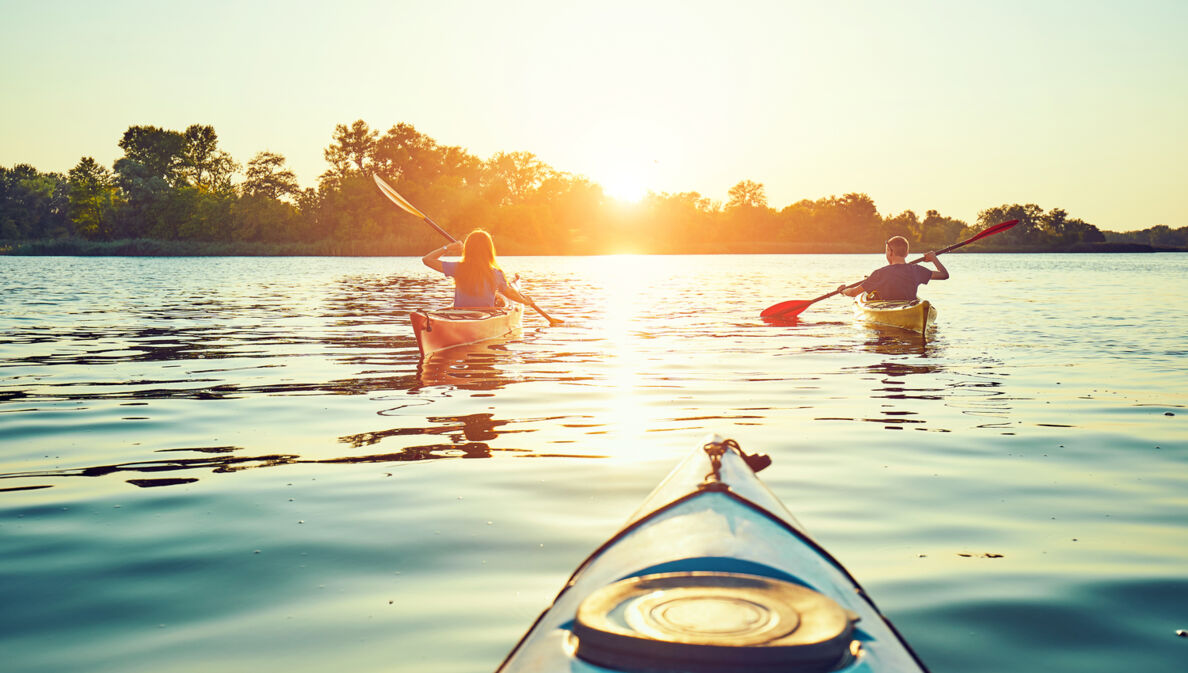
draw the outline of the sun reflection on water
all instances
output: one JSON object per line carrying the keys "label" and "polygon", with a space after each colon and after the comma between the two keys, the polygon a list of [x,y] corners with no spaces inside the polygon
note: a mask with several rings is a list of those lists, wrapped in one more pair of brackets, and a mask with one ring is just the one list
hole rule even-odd
{"label": "sun reflection on water", "polygon": [[653,426],[654,414],[641,392],[647,376],[647,364],[640,343],[639,335],[641,312],[654,270],[643,257],[636,255],[609,255],[596,259],[601,268],[602,290],[607,309],[602,324],[605,345],[603,349],[608,361],[606,379],[608,431],[625,441],[638,440]]}

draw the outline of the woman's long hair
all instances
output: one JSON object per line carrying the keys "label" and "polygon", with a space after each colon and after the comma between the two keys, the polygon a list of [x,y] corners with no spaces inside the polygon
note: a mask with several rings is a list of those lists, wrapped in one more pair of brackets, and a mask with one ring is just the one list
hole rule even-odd
{"label": "woman's long hair", "polygon": [[494,282],[493,270],[499,269],[493,240],[489,233],[481,229],[476,229],[466,236],[464,245],[463,256],[459,263],[455,275],[455,280],[458,287],[469,294],[480,294]]}

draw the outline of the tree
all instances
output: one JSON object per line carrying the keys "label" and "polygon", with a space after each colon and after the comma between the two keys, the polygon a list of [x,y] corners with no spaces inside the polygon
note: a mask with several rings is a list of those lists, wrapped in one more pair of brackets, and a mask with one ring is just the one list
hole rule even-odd
{"label": "tree", "polygon": [[261,196],[245,196],[234,203],[231,219],[233,226],[230,236],[230,240],[277,242],[301,240],[301,232],[296,229],[301,216],[295,206],[289,203]]}
{"label": "tree", "polygon": [[1160,224],[1138,233],[1142,235],[1143,241],[1153,246],[1168,247],[1175,247],[1188,248],[1188,227],[1182,227],[1174,230],[1167,226]]}
{"label": "tree", "polygon": [[724,240],[729,237],[725,227],[721,226],[722,213],[720,204],[696,192],[649,194],[642,203],[647,219],[647,226],[637,228],[642,232],[649,252],[716,252]]}
{"label": "tree", "polygon": [[723,216],[729,235],[721,243],[727,246],[724,250],[745,250],[759,242],[769,242],[779,237],[779,219],[768,206],[763,184],[748,180],[742,180],[728,190],[728,198]]}
{"label": "tree", "polygon": [[440,179],[444,180],[457,187],[478,188],[482,183],[484,165],[482,160],[466,151],[464,148],[456,146],[438,146],[438,161],[441,171]]}
{"label": "tree", "polygon": [[[588,240],[586,235],[591,229],[601,230],[605,229],[604,197],[601,188],[586,177],[550,170],[550,175],[544,179],[517,213],[530,215],[523,221],[513,223],[510,229],[536,249],[551,254],[567,252],[573,249],[574,240]],[[488,203],[479,198],[480,203]]]}
{"label": "tree", "polygon": [[375,169],[395,183],[406,181],[416,183],[423,186],[432,181],[441,171],[440,159],[436,142],[431,138],[418,132],[412,124],[400,123],[392,127],[376,141],[372,157]]}
{"label": "tree", "polygon": [[749,180],[742,180],[728,190],[728,200],[725,207],[728,211],[738,208],[767,208],[767,199],[763,185]]}
{"label": "tree", "polygon": [[[980,231],[985,228],[1012,219],[1020,220],[1019,224],[998,236],[994,237],[993,247],[1000,249],[1028,249],[1039,250],[1065,247],[1078,243],[1090,243],[1103,242],[1106,238],[1098,228],[1079,219],[1070,218],[1066,210],[1055,208],[1045,213],[1041,207],[1035,204],[1006,204],[980,212],[976,229]],[[983,245],[981,240],[973,245]]]}
{"label": "tree", "polygon": [[493,155],[486,165],[490,178],[490,196],[496,205],[507,205],[521,203],[548,178],[556,173],[553,169],[529,152],[520,152],[504,153],[500,152]]}
{"label": "tree", "polygon": [[175,198],[175,189],[186,185],[183,169],[186,140],[183,134],[153,126],[132,126],[126,130],[118,145],[126,153],[114,163],[117,185],[125,196],[126,206],[119,210],[114,229],[117,236],[136,237],[152,236],[168,239],[174,239],[180,216]]}
{"label": "tree", "polygon": [[68,211],[69,204],[67,183],[64,176],[54,173],[42,173],[28,164],[19,164],[10,169],[0,168],[0,239],[14,240],[58,237],[70,234]]}
{"label": "tree", "polygon": [[[116,162],[115,171],[123,177],[126,173],[136,173],[139,179],[159,178],[166,186],[175,187],[185,183],[182,170],[185,160],[187,140],[181,133],[152,126],[133,126],[126,130],[118,145],[126,154]],[[137,169],[127,167],[130,161],[137,164],[141,167]]]}
{"label": "tree", "polygon": [[1067,211],[1059,208],[1054,208],[1041,216],[1036,224],[1047,240],[1050,245],[1061,247],[1081,243],[1090,243],[1101,242],[1105,240],[1104,235],[1094,226],[1076,218],[1069,218]]}
{"label": "tree", "polygon": [[109,239],[112,233],[111,228],[116,193],[113,175],[106,167],[100,165],[91,157],[83,157],[80,161],[68,174],[70,218],[75,226],[75,232],[87,238],[102,239]]}
{"label": "tree", "polygon": [[1042,232],[1038,226],[1044,210],[1035,204],[1005,204],[997,207],[985,209],[979,213],[976,228],[963,233],[971,236],[977,232],[994,225],[1017,218],[1019,223],[1010,229],[991,238],[981,240],[971,244],[971,248],[980,247],[991,247],[1000,249],[1017,248],[1032,248],[1041,247],[1044,242]]}
{"label": "tree", "polygon": [[324,151],[324,156],[331,167],[321,176],[321,180],[326,183],[340,182],[350,175],[362,173],[369,164],[376,148],[378,132],[373,130],[362,120],[357,120],[349,127],[342,124],[336,125],[331,144]]}
{"label": "tree", "polygon": [[779,212],[778,219],[780,235],[783,239],[803,244],[814,241],[818,239],[819,219],[817,215],[818,203],[808,199],[804,199],[785,207]]}
{"label": "tree", "polygon": [[1081,232],[1081,242],[1088,243],[1102,243],[1106,241],[1106,237],[1104,233],[1098,229],[1095,225],[1084,223],[1084,228]]}
{"label": "tree", "polygon": [[963,221],[943,216],[936,210],[928,210],[920,226],[919,240],[921,248],[941,248],[960,240],[962,232],[969,226]]}
{"label": "tree", "polygon": [[874,250],[881,250],[885,241],[882,228],[882,219],[872,198],[864,193],[848,193],[839,198],[832,196],[818,204],[819,224],[819,232],[823,237],[846,241],[850,244]]}
{"label": "tree", "polygon": [[231,183],[231,176],[239,170],[239,166],[229,155],[218,148],[218,138],[213,126],[194,124],[187,128],[184,134],[185,143],[182,152],[181,174],[188,183],[200,188],[218,191],[229,191]]}
{"label": "tree", "polygon": [[411,124],[401,123],[390,128],[376,143],[372,158],[372,169],[394,184],[405,197],[447,218],[463,209],[472,210],[472,201],[481,198],[480,186],[484,177],[484,162],[459,147],[441,146],[431,138],[419,132]]}
{"label": "tree", "polygon": [[[832,196],[815,200],[804,199],[783,209],[779,214],[778,221],[783,239],[798,243],[801,249],[823,251],[881,250],[886,237],[884,233],[887,224],[879,214],[873,200],[865,193],[849,193],[840,197]],[[909,229],[917,218],[913,212],[908,211],[888,221]]]}
{"label": "tree", "polygon": [[883,224],[883,233],[885,238],[889,238],[895,236],[901,236],[911,241],[916,241],[921,238],[920,234],[922,227],[917,215],[912,210],[907,210],[902,213],[891,218],[884,219]]}
{"label": "tree", "polygon": [[266,198],[276,200],[286,197],[294,198],[300,191],[295,174],[286,167],[286,160],[284,156],[270,151],[260,151],[248,162],[242,190],[246,196]]}
{"label": "tree", "polygon": [[233,195],[195,186],[189,186],[178,189],[170,195],[168,217],[160,221],[162,228],[154,237],[199,241],[227,241],[233,238],[233,208],[236,201]]}
{"label": "tree", "polygon": [[1115,243],[1123,243],[1144,244],[1161,247],[1188,249],[1188,226],[1176,229],[1172,229],[1166,225],[1161,224],[1143,230],[1124,232],[1101,232],[1103,240]]}

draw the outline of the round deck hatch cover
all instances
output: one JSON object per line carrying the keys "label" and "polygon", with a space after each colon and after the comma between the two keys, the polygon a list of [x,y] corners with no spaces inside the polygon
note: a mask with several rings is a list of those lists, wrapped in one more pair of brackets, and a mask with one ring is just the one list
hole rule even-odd
{"label": "round deck hatch cover", "polygon": [[857,616],[826,596],[806,587],[774,578],[735,573],[711,572],[674,572],[623,579],[594,592],[580,604],[574,626],[577,656],[596,665],[627,671],[713,673],[729,671],[832,671],[851,657],[852,630]]}

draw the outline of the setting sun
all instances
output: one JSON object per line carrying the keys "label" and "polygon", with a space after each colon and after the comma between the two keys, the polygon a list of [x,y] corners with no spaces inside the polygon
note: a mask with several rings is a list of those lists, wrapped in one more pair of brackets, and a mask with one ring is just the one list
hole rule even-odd
{"label": "setting sun", "polygon": [[628,174],[624,174],[602,181],[601,185],[605,194],[618,201],[628,203],[637,203],[643,199],[648,192],[647,187],[635,176]]}

